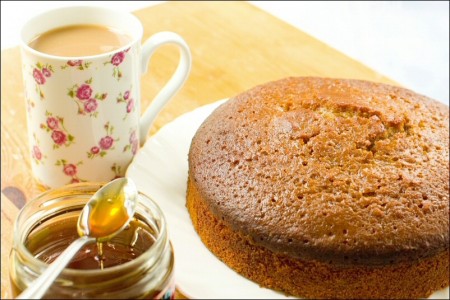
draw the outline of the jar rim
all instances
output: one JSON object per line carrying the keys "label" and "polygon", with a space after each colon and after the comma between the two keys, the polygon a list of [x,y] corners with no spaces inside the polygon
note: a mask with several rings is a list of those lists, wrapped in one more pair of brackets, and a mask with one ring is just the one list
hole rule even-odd
{"label": "jar rim", "polygon": [[[49,202],[69,196],[76,196],[93,194],[97,189],[107,183],[103,182],[91,182],[87,183],[77,183],[63,186],[59,188],[49,190],[42,193],[27,203],[20,211],[14,223],[14,231],[19,234],[14,234],[13,241],[13,250],[16,249],[26,260],[31,262],[32,266],[28,266],[34,271],[44,269],[51,265],[37,258],[29,251],[24,242],[31,232],[33,227],[38,223],[30,222],[26,225],[21,224],[22,219],[25,218],[27,213],[38,203],[41,202],[40,208],[42,204],[48,204]],[[166,222],[163,214],[157,203],[144,193],[139,192],[139,198],[145,199],[146,203],[138,201],[136,213],[143,208],[149,208],[160,220],[157,225],[158,230],[155,235],[155,241],[151,246],[137,257],[127,262],[117,265],[102,269],[79,269],[65,268],[60,274],[70,276],[76,276],[82,273],[90,276],[105,275],[116,272],[135,266],[141,266],[149,261],[150,257],[156,257],[162,252],[165,245],[168,241],[166,230]],[[67,195],[64,193],[58,197],[48,198],[52,193],[56,193],[66,191]],[[38,212],[30,212],[30,217]],[[96,190],[88,190],[94,187],[96,187]]]}

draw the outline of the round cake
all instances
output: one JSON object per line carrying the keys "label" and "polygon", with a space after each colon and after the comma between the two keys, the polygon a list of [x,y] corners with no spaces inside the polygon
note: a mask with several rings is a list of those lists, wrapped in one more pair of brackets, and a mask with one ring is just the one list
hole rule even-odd
{"label": "round cake", "polygon": [[310,298],[423,298],[449,285],[449,107],[404,88],[366,81],[322,78],[287,78],[258,86],[230,99],[214,111],[200,127],[194,137],[190,148],[187,205],[193,224],[204,244],[220,259],[237,272],[263,286],[296,296]]}

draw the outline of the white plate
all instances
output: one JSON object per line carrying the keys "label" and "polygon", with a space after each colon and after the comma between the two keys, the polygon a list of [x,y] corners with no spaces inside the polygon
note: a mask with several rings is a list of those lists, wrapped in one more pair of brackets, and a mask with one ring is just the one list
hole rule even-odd
{"label": "white plate", "polygon": [[[175,251],[175,272],[177,288],[185,295],[190,298],[211,299],[215,298],[266,299],[295,299],[269,289],[263,288],[233,271],[218,259],[204,246],[193,227],[185,205],[185,199],[188,170],[188,153],[192,138],[200,125],[212,111],[227,100],[223,100],[201,107],[179,117],[163,127],[145,143],[144,147],[140,150],[127,170],[127,176],[134,180],[139,190],[151,197],[160,206],[167,220],[169,233]],[[431,298],[438,299],[448,298],[449,287],[433,294]]]}
{"label": "white plate", "polygon": [[263,288],[233,271],[213,255],[203,244],[194,229],[185,205],[185,199],[188,170],[188,152],[192,138],[198,128],[207,116],[225,100],[223,100],[199,108],[181,116],[161,129],[145,143],[144,147],[140,150],[127,170],[127,176],[134,180],[139,190],[151,197],[160,206],[167,220],[169,233],[175,251],[175,275],[177,287],[182,293],[190,298],[199,298],[204,299],[223,298],[260,299],[264,298],[275,299],[289,299],[284,295],[269,289]]}

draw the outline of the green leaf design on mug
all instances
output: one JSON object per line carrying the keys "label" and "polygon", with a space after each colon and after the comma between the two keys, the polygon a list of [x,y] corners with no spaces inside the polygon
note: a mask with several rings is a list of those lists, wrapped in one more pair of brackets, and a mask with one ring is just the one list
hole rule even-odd
{"label": "green leaf design on mug", "polygon": [[133,155],[134,156],[137,152],[139,148],[139,143],[138,138],[136,132],[138,131],[135,129],[131,129],[130,132],[129,140],[129,144],[125,145],[123,149],[123,152],[126,152],[131,150],[131,152]]}
{"label": "green leaf design on mug", "polygon": [[40,128],[44,130],[49,133],[51,133],[50,136],[53,141],[53,149],[57,149],[62,146],[68,147],[74,142],[75,138],[72,134],[68,133],[68,132],[64,125],[64,119],[59,116],[52,116],[54,115],[46,110],[46,122],[40,124]]}
{"label": "green leaf design on mug", "polygon": [[93,62],[86,62],[82,60],[68,60],[65,65],[61,66],[61,69],[73,68],[82,71],[88,69],[92,63]]}
{"label": "green leaf design on mug", "polygon": [[118,165],[116,164],[118,163],[114,163],[111,167],[111,169],[114,173],[115,175],[114,179],[117,178],[123,177],[124,175],[124,173],[122,171],[122,166]]}
{"label": "green leaf design on mug", "polygon": [[105,132],[106,130],[106,135],[99,140],[97,145],[92,146],[89,152],[87,152],[87,156],[90,160],[96,157],[103,157],[107,155],[108,151],[116,149],[115,148],[115,143],[120,140],[118,139],[120,138],[114,138],[113,135],[114,127],[109,124],[111,123],[107,122],[104,126]]}
{"label": "green leaf design on mug", "polygon": [[113,71],[112,76],[118,80],[119,81],[122,77],[123,75],[120,66],[122,64],[126,57],[127,52],[131,49],[130,48],[126,49],[126,50],[118,52],[110,56],[110,60],[104,63],[104,65],[108,65],[109,64],[113,65]]}
{"label": "green leaf design on mug", "polygon": [[98,113],[97,109],[99,101],[103,101],[107,98],[108,94],[106,93],[94,93],[92,86],[93,79],[91,77],[80,85],[76,84],[69,88],[67,94],[71,98],[72,98],[77,105],[78,109],[78,114],[84,115],[88,114],[93,117],[97,117]]}
{"label": "green leaf design on mug", "polygon": [[80,178],[77,173],[78,173],[78,166],[82,165],[84,163],[81,161],[75,164],[74,163],[70,163],[65,159],[61,159],[56,161],[55,165],[58,166],[62,166],[62,170],[63,174],[70,177],[70,181],[67,183],[72,183],[85,182],[86,180]]}
{"label": "green leaf design on mug", "polygon": [[46,97],[45,96],[42,90],[41,86],[43,86],[52,75],[54,72],[53,67],[49,64],[43,64],[39,62],[37,62],[34,67],[32,65],[32,75],[35,81],[35,88],[41,100],[42,100]]}
{"label": "green leaf design on mug", "polygon": [[116,102],[119,103],[125,103],[125,115],[123,118],[123,120],[125,120],[129,114],[135,111],[135,101],[131,96],[131,89],[133,88],[129,87],[131,88],[127,90],[123,93],[121,92],[116,99]]}

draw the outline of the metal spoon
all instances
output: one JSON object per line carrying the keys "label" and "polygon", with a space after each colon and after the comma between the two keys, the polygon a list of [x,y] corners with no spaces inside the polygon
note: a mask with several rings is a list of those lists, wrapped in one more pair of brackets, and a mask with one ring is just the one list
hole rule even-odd
{"label": "metal spoon", "polygon": [[120,178],[112,181],[105,185],[96,192],[85,205],[78,219],[77,230],[80,237],[69,245],[49,267],[26,289],[15,299],[40,299],[65,267],[83,246],[90,243],[107,241],[120,232],[128,225],[134,214],[138,198],[138,193],[135,184],[131,179],[125,178]]}

